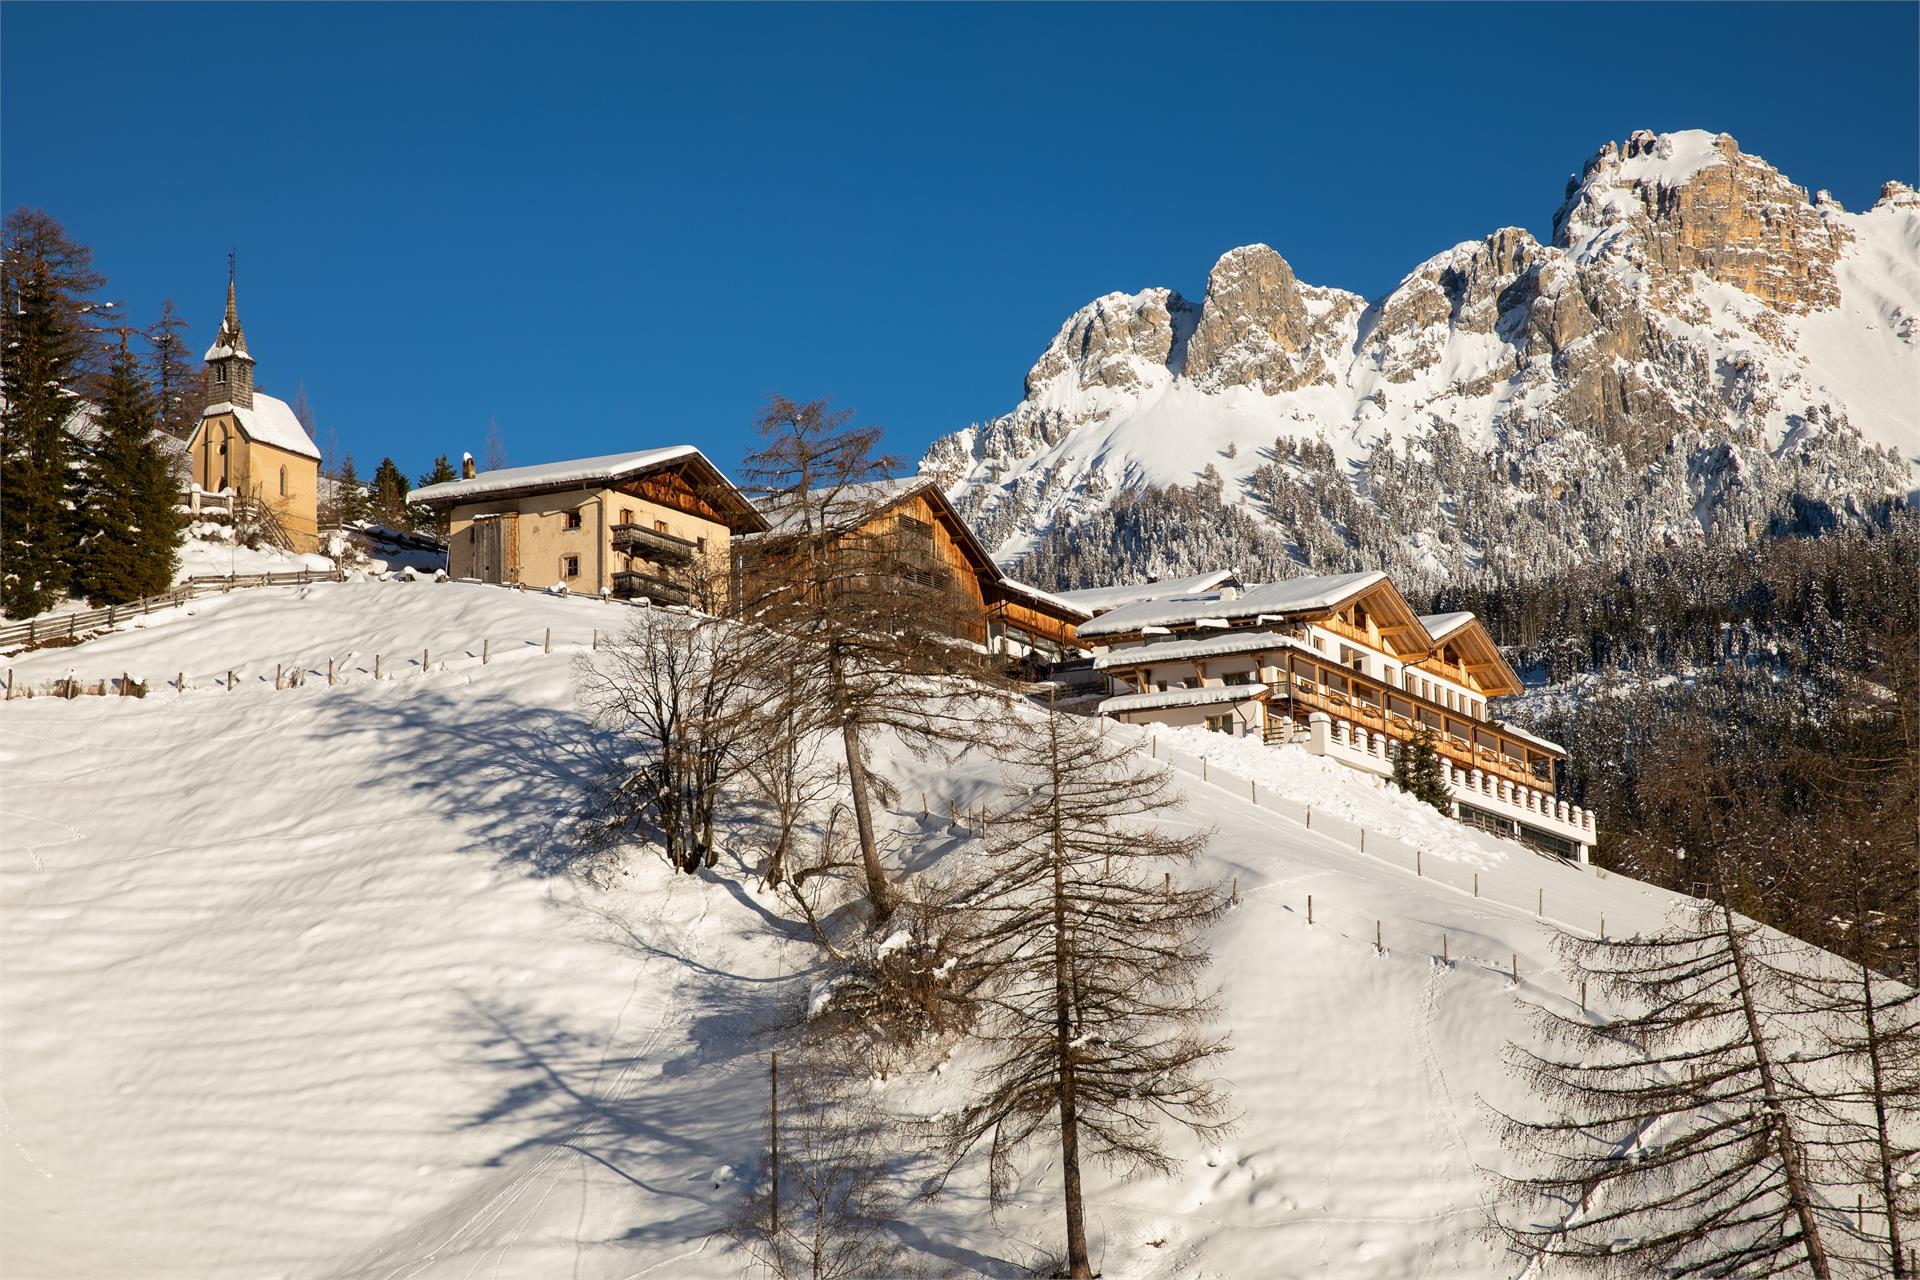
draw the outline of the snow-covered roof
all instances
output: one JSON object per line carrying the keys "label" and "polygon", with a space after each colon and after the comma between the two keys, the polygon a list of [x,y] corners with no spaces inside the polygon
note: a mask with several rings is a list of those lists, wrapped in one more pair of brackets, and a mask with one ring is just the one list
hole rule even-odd
{"label": "snow-covered roof", "polygon": [[1470,611],[1457,611],[1431,615],[1420,615],[1420,621],[1434,640],[1438,641],[1464,626],[1474,621],[1476,615]]}
{"label": "snow-covered roof", "polygon": [[320,453],[287,403],[267,394],[255,391],[253,408],[244,408],[225,401],[209,405],[203,412],[203,418],[231,413],[248,439],[319,461]]}
{"label": "snow-covered roof", "polygon": [[1223,586],[1238,585],[1235,573],[1231,570],[1220,570],[1192,577],[1136,584],[1083,589],[1057,593],[1059,597],[1096,615],[1145,599],[1178,595],[1188,595],[1217,589]]}
{"label": "snow-covered roof", "polygon": [[687,444],[638,451],[485,471],[471,479],[445,481],[415,489],[409,495],[409,502],[449,505],[477,497],[529,488],[546,488],[607,483],[684,458],[701,456],[698,449]]}
{"label": "snow-covered roof", "polygon": [[1089,609],[1056,593],[1048,592],[1003,574],[996,581],[997,588],[1009,594],[1023,596],[1063,614],[1079,619],[1085,619],[1093,616]]}
{"label": "snow-covered roof", "polygon": [[215,344],[209,348],[203,356],[203,361],[208,362],[224,358],[235,357],[254,363],[254,358],[243,348],[236,348],[223,341],[217,340]]}
{"label": "snow-covered roof", "polygon": [[1098,706],[1100,714],[1108,714],[1180,706],[1194,706],[1236,702],[1255,698],[1267,691],[1267,685],[1258,682],[1241,685],[1206,687],[1122,695],[1106,698]]}
{"label": "snow-covered roof", "polygon": [[1301,646],[1291,638],[1272,631],[1262,630],[1235,633],[1190,640],[1169,641],[1127,646],[1095,657],[1094,667],[1103,670],[1175,662]]}
{"label": "snow-covered roof", "polygon": [[1230,619],[1275,615],[1327,608],[1387,579],[1387,574],[1378,570],[1352,574],[1309,577],[1253,585],[1237,591],[1230,587],[1216,591],[1152,598],[1118,607],[1079,627],[1081,637],[1132,632],[1147,626],[1166,626],[1195,623],[1202,619]]}
{"label": "snow-covered roof", "polygon": [[1496,722],[1497,728],[1503,732],[1564,756],[1568,753],[1564,747],[1552,741],[1530,733],[1507,722]]}

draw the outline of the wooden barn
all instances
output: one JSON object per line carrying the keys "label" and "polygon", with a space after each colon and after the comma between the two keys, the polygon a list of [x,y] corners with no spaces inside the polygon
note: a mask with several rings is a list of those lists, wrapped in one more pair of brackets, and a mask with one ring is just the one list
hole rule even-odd
{"label": "wooden barn", "polygon": [[[915,477],[848,485],[821,504],[835,539],[885,544],[888,573],[910,577],[918,587],[937,587],[950,606],[938,625],[956,637],[1017,658],[1033,654],[1051,660],[1080,651],[1074,628],[1092,615],[1087,610],[1011,578],[1001,571],[933,480]],[[757,558],[778,554],[782,543],[793,535],[794,518],[773,519],[769,532],[736,541],[736,573],[752,576]]]}

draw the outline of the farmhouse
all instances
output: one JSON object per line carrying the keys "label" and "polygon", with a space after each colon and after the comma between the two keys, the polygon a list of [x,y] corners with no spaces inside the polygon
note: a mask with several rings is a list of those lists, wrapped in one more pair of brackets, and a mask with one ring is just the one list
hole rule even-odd
{"label": "farmhouse", "polygon": [[208,403],[187,445],[190,470],[190,508],[199,510],[201,494],[227,495],[258,520],[271,540],[297,552],[319,549],[318,516],[319,452],[288,404],[254,388],[254,366],[238,316],[234,278],[230,272],[226,312],[213,344],[205,354]]}
{"label": "farmhouse", "polygon": [[470,455],[463,462],[463,478],[419,488],[408,500],[449,514],[448,572],[456,577],[654,600],[672,604],[716,605],[726,592],[732,535],[766,529],[760,513],[697,448],[681,445],[475,473]]}
{"label": "farmhouse", "polygon": [[1496,720],[1490,702],[1521,691],[1521,682],[1471,612],[1418,616],[1383,572],[1367,572],[1154,596],[1118,606],[1079,626],[1078,635],[1095,647],[1094,665],[1110,682],[1099,711],[1123,721],[1200,725],[1219,732],[1259,736],[1268,743],[1300,741],[1319,754],[1374,774],[1391,774],[1393,756],[1418,737],[1429,736],[1441,758],[1456,816],[1584,862],[1595,839],[1591,815],[1555,799],[1556,771],[1566,758],[1563,748]]}
{"label": "farmhouse", "polygon": [[[1034,655],[1051,662],[1080,649],[1074,628],[1092,616],[1091,611],[1012,578],[1001,571],[934,481],[925,478],[909,477],[848,485],[808,506],[823,513],[835,539],[885,540],[889,572],[911,576],[918,585],[939,587],[950,608],[937,624],[953,636],[1015,658]],[[801,514],[775,516],[766,534],[741,540],[736,547],[736,571],[750,576],[764,559],[779,556],[793,538]]]}

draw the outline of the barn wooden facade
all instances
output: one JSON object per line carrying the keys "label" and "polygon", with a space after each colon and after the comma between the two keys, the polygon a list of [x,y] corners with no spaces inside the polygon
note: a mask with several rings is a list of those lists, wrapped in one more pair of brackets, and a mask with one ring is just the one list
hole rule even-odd
{"label": "barn wooden facade", "polygon": [[[920,477],[848,485],[813,505],[815,515],[823,512],[834,538],[850,543],[884,543],[887,572],[908,578],[919,588],[934,587],[945,604],[936,625],[955,637],[1015,658],[1035,654],[1049,660],[1080,651],[1075,627],[1092,615],[1086,610],[1009,577],[995,563],[935,482]],[[793,536],[794,517],[775,517],[768,534],[741,540],[736,549],[736,573],[755,574],[755,559],[778,555],[783,541]]]}

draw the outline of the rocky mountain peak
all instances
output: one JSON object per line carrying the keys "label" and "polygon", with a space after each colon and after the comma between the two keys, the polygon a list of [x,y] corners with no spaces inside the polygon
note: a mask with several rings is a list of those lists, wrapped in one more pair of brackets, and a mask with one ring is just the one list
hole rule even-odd
{"label": "rocky mountain peak", "polygon": [[1802,313],[1830,309],[1840,301],[1834,266],[1849,237],[1845,229],[1828,218],[1806,192],[1761,159],[1744,154],[1731,136],[1696,130],[1659,134],[1639,129],[1622,144],[1606,143],[1569,183],[1567,197],[1554,219],[1554,244],[1589,262],[1615,255],[1655,276],[1656,297],[1667,301],[1686,291],[1685,276],[1695,271],[1754,296],[1780,313]]}
{"label": "rocky mountain peak", "polygon": [[1150,369],[1179,366],[1180,350],[1198,315],[1197,308],[1169,288],[1152,288],[1137,294],[1111,293],[1095,300],[1072,315],[1026,376],[1025,389],[1028,400],[1038,399],[1045,387],[1069,373],[1074,384],[1082,390],[1103,387],[1119,391],[1138,391]]}
{"label": "rocky mountain peak", "polygon": [[1269,246],[1256,244],[1229,250],[1212,267],[1198,324],[1186,348],[1185,374],[1204,390],[1247,385],[1270,395],[1333,380],[1327,345],[1338,318],[1357,308],[1360,299],[1334,291],[1302,287],[1287,261]]}

